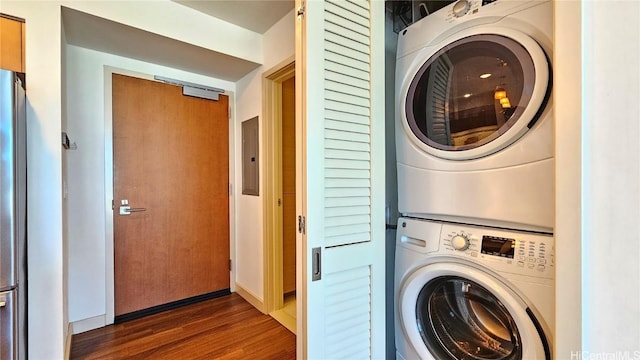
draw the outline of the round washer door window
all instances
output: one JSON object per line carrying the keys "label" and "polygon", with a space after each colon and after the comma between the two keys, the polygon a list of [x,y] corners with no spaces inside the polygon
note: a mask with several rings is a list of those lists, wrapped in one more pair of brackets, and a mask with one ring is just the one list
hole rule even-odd
{"label": "round washer door window", "polygon": [[421,337],[429,350],[438,359],[476,359],[480,360],[491,359],[522,359],[522,343],[518,329],[512,317],[502,303],[486,289],[473,281],[453,276],[445,276],[431,280],[419,293],[416,304],[416,319]]}
{"label": "round washer door window", "polygon": [[404,107],[406,126],[420,146],[428,152],[439,157],[456,160],[473,159],[491,154],[511,144],[524,134],[535,121],[544,108],[550,88],[549,65],[544,52],[536,42],[526,35],[505,29],[501,34],[485,33],[466,36],[450,42],[431,55],[417,70],[407,89]]}
{"label": "round washer door window", "polygon": [[402,280],[399,296],[399,319],[403,335],[417,356],[422,359],[452,360],[539,359],[549,359],[547,337],[537,326],[540,320],[532,318],[527,305],[509,286],[481,268],[456,258],[447,258],[421,267]]}

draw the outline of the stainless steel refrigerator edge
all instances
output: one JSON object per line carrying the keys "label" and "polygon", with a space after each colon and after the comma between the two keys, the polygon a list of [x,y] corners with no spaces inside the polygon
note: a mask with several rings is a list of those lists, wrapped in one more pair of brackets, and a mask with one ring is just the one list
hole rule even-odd
{"label": "stainless steel refrigerator edge", "polygon": [[26,102],[24,86],[18,74],[7,70],[0,70],[0,183],[1,187],[0,198],[0,359],[26,359],[26,340],[27,336],[26,321],[26,266],[26,158]]}

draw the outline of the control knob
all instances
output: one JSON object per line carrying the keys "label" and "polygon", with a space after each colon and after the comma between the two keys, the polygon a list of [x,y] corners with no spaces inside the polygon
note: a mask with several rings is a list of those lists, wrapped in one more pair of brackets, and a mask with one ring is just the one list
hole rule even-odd
{"label": "control knob", "polygon": [[455,235],[451,240],[451,243],[454,249],[459,251],[463,251],[469,248],[470,244],[469,239],[464,235],[463,235],[457,234],[459,235]]}
{"label": "control knob", "polygon": [[458,0],[460,1],[456,2],[453,8],[453,15],[456,17],[460,17],[464,15],[468,12],[470,8],[470,4],[469,0]]}

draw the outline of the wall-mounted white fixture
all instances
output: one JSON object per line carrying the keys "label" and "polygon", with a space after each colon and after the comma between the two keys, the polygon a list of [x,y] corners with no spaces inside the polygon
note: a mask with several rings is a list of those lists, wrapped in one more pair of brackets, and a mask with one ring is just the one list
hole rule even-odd
{"label": "wall-mounted white fixture", "polygon": [[225,92],[225,90],[221,89],[197,84],[168,78],[156,75],[153,79],[160,81],[170,84],[182,87],[183,91],[183,95],[213,100],[217,101],[219,99],[219,95]]}

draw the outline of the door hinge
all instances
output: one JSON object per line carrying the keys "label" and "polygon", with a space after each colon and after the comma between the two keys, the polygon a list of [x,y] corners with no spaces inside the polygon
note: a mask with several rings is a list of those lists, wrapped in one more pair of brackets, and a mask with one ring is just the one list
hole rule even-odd
{"label": "door hinge", "polygon": [[281,206],[282,203],[280,197],[277,202],[278,206]]}
{"label": "door hinge", "polygon": [[232,261],[233,260],[229,259],[229,271],[232,271]]}
{"label": "door hinge", "polygon": [[303,1],[297,11],[297,16],[299,17],[303,17],[305,12],[305,2]]}
{"label": "door hinge", "polygon": [[306,234],[306,218],[303,216],[298,216],[298,232],[303,235]]}
{"label": "door hinge", "polygon": [[115,208],[115,203],[113,199],[112,201],[112,210],[116,209]]}

